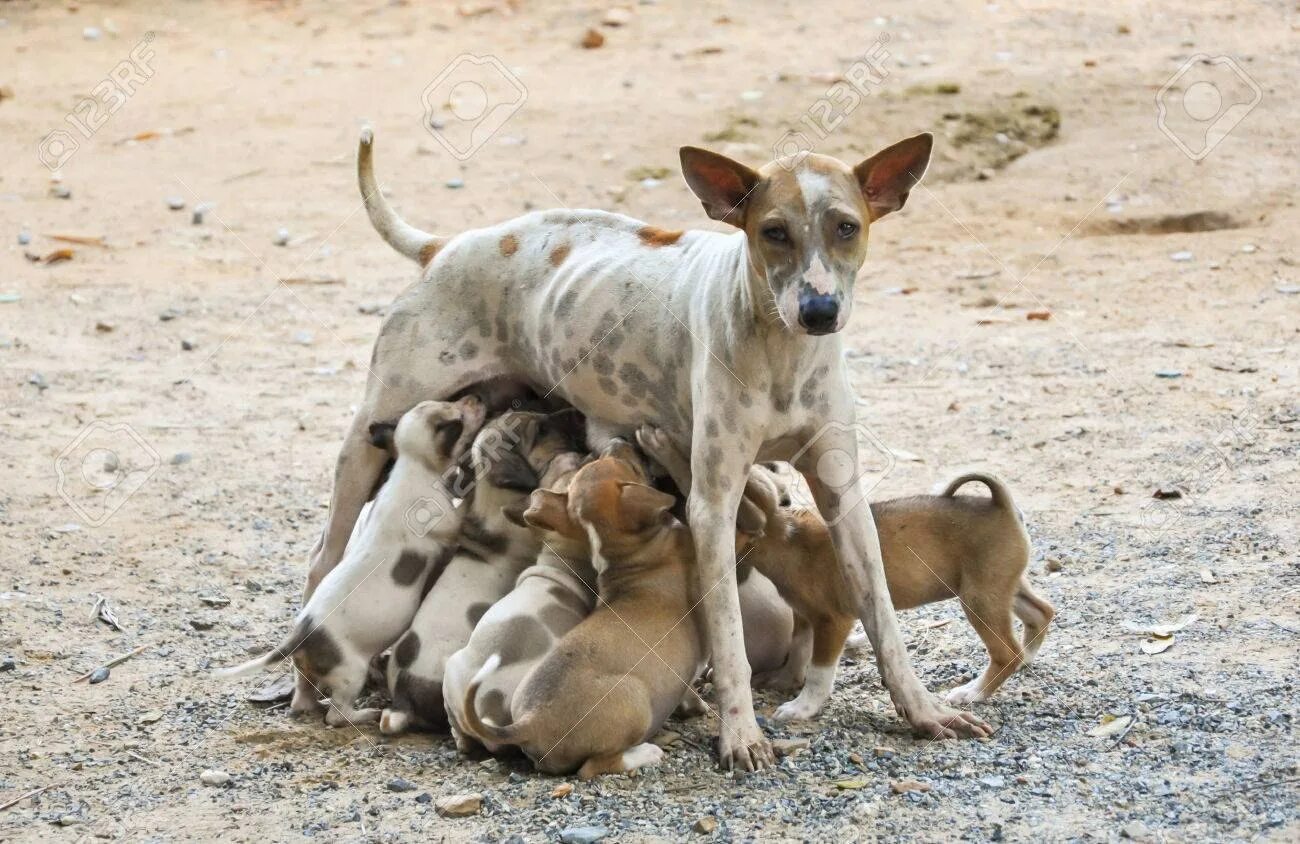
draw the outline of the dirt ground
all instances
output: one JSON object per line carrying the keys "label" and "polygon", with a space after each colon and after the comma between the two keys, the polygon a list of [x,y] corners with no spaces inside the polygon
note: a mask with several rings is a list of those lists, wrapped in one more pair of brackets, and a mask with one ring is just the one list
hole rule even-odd
{"label": "dirt ground", "polygon": [[[1296,265],[1298,15],[1293,4],[1000,2],[926,11],[917,3],[633,3],[621,14],[602,4],[524,0],[517,4],[52,3],[0,2],[0,122],[5,153],[0,159],[0,561],[0,804],[44,788],[0,811],[0,839],[557,840],[565,829],[603,827],[610,839],[952,839],[1300,840],[1297,727],[1300,273]],[[759,165],[792,128],[812,137],[828,115],[839,124],[814,146],[851,162],[918,130],[937,134],[935,165],[904,211],[875,226],[846,342],[863,420],[896,457],[874,496],[921,492],[962,466],[988,467],[1011,481],[1035,542],[1031,576],[1060,612],[1038,662],[977,710],[1001,729],[990,741],[934,743],[913,739],[891,708],[867,653],[848,653],[833,702],[821,721],[766,729],[809,742],[770,772],[737,780],[714,769],[707,721],[671,722],[667,764],[640,777],[574,783],[567,798],[518,760],[461,760],[445,736],[380,737],[372,728],[334,730],[246,702],[250,685],[216,683],[206,670],[268,647],[288,626],[325,508],[334,454],[361,388],[379,311],[414,274],[369,228],[353,182],[358,128],[376,126],[379,174],[407,219],[444,234],[557,205],[610,208],[671,228],[711,226],[676,171],[678,146],[696,143]],[[952,603],[906,614],[902,628],[918,672],[938,692],[966,681],[986,654]],[[459,119],[477,107],[446,96],[462,73],[497,73],[488,120],[506,119],[467,157]],[[439,817],[431,802],[462,791],[483,794],[483,811],[465,820]],[[867,67],[869,94],[856,103],[827,89]],[[1169,645],[1125,626],[1186,620]],[[140,648],[102,683],[75,682],[84,672]],[[121,629],[91,616],[101,595]],[[1232,56],[1237,64],[1191,63],[1196,53]],[[230,774],[225,786],[202,784],[208,768]],[[589,28],[604,36],[600,48],[579,46]],[[783,698],[759,695],[764,714]]]}

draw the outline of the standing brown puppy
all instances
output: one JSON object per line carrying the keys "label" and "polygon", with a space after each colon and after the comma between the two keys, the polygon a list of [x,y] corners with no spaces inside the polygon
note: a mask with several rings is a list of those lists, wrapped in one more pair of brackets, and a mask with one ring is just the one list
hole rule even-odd
{"label": "standing brown puppy", "polygon": [[467,687],[463,709],[466,730],[484,742],[519,745],[541,771],[560,774],[576,770],[584,780],[604,773],[624,772],[660,762],[663,750],[648,741],[675,708],[704,663],[703,635],[690,587],[695,547],[689,530],[668,512],[677,499],[650,487],[639,457],[628,443],[614,439],[601,458],[579,470],[566,493],[536,490],[524,519],[533,526],[572,538],[590,538],[600,600],[594,612],[568,633],[522,682],[511,703],[511,725],[486,723],[474,708],[479,684],[496,668],[500,655],[492,656]]}

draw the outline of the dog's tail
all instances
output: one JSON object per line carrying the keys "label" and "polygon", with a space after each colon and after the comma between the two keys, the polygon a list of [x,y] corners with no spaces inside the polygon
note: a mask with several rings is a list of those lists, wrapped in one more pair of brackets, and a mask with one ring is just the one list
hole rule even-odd
{"label": "dog's tail", "polygon": [[372,225],[386,242],[399,253],[423,266],[427,266],[445,243],[445,239],[419,230],[402,220],[386,200],[375,179],[373,165],[373,129],[367,126],[361,130],[357,162],[359,187]]}
{"label": "dog's tail", "polygon": [[213,670],[212,676],[223,679],[232,679],[262,672],[274,663],[289,657],[301,646],[309,631],[306,623],[300,623],[279,645],[263,655],[238,665]]}
{"label": "dog's tail", "polygon": [[526,719],[522,719],[511,724],[499,726],[483,720],[477,713],[475,702],[478,691],[486,677],[499,668],[501,661],[500,654],[492,654],[472,678],[466,689],[463,707],[464,729],[482,741],[489,741],[499,744],[519,744],[526,740],[522,734]]}
{"label": "dog's tail", "polygon": [[1023,520],[1006,484],[994,475],[981,472],[970,472],[958,476],[947,483],[940,495],[947,497],[953,497],[960,487],[971,482],[978,482],[984,484],[989,490],[995,505],[1012,513]]}

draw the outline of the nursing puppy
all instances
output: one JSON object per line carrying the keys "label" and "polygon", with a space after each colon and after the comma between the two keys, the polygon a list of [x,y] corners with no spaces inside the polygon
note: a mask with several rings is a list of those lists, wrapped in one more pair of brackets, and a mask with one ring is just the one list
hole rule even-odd
{"label": "nursing puppy", "polygon": [[[465,645],[447,660],[442,689],[447,720],[459,751],[469,752],[478,738],[465,733],[463,712],[468,684],[495,653],[500,658],[494,669],[481,675],[473,705],[480,714],[497,723],[509,722],[511,704],[519,684],[565,634],[588,616],[596,599],[596,576],[590,560],[590,545],[585,535],[569,538],[556,533],[546,534],[523,520],[529,501],[526,496],[521,503],[504,508],[504,515],[520,529],[530,531],[540,549],[534,564],[520,573],[512,591],[482,612]],[[580,453],[566,453],[556,457],[539,488],[565,493],[573,477],[587,459]],[[482,743],[493,753],[502,746],[489,740]]]}
{"label": "nursing puppy", "polygon": [[[370,515],[352,539],[340,564],[327,576],[298,615],[293,632],[269,653],[238,666],[216,672],[221,677],[235,677],[262,671],[280,659],[291,658],[301,677],[307,678],[315,695],[294,694],[293,711],[319,711],[321,695],[331,699],[326,721],[334,726],[378,719],[377,709],[357,710],[354,705],[363,688],[371,660],[403,634],[418,609],[425,581],[450,559],[461,528],[462,511],[456,508],[444,479],[485,421],[482,400],[470,395],[456,402],[424,401],[403,415],[398,423],[372,425],[371,444],[389,451],[396,460],[387,481],[377,492]],[[417,508],[431,518],[414,520],[410,515]]]}
{"label": "nursing puppy", "polygon": [[[566,635],[532,671],[517,690],[511,708],[512,724],[500,725],[481,719],[475,705],[479,676],[469,684],[464,707],[465,729],[482,740],[520,746],[541,772],[563,774],[576,770],[584,780],[604,773],[626,772],[661,761],[662,750],[648,741],[681,700],[704,662],[702,618],[692,612],[691,567],[695,556],[691,532],[669,513],[677,499],[648,485],[644,469],[625,444],[612,446],[600,459],[578,470],[566,494],[537,490],[524,517],[530,524],[570,538],[590,537],[601,599],[595,611]],[[480,673],[489,674],[501,660],[494,653]]]}
{"label": "nursing puppy", "polygon": [[438,576],[425,587],[429,590],[408,630],[398,642],[386,669],[391,702],[379,721],[384,734],[398,734],[412,728],[439,729],[447,726],[442,687],[447,658],[465,646],[484,611],[511,590],[519,574],[535,561],[542,542],[530,529],[508,521],[502,509],[520,507],[532,490],[549,483],[570,464],[561,457],[583,446],[582,415],[572,409],[549,413],[510,410],[487,423],[474,439],[459,488],[465,500],[458,550]]}
{"label": "nursing puppy", "polygon": [[[1035,593],[1024,576],[1030,549],[1028,534],[1005,484],[991,475],[972,473],[951,480],[941,494],[906,497],[870,504],[878,528],[889,590],[895,609],[907,609],[956,597],[990,654],[990,664],[980,676],[948,693],[949,702],[962,704],[988,699],[1008,676],[1035,656],[1054,613],[1052,605]],[[798,618],[787,667],[761,679],[774,686],[804,681],[800,695],[776,709],[776,720],[808,719],[819,713],[832,691],[837,663],[857,612],[841,577],[827,527],[818,514],[810,510],[778,507],[767,510],[767,527],[743,559],[771,580]],[[690,468],[680,451],[658,430],[644,427],[637,435],[642,447],[680,484],[690,482]],[[991,491],[991,498],[956,497],[957,489],[970,482],[981,482]],[[1024,624],[1023,639],[1017,640],[1013,630],[1012,613]]]}

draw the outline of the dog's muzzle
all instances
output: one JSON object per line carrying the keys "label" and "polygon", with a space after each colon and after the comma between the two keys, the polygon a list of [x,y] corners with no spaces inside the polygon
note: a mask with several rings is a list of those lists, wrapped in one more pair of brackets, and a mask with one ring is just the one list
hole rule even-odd
{"label": "dog's muzzle", "polygon": [[807,294],[799,296],[798,311],[799,324],[811,335],[822,335],[832,333],[836,330],[840,308],[840,297],[833,294]]}

